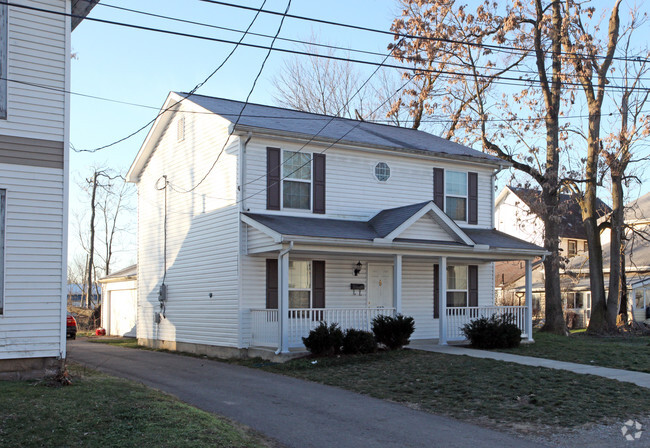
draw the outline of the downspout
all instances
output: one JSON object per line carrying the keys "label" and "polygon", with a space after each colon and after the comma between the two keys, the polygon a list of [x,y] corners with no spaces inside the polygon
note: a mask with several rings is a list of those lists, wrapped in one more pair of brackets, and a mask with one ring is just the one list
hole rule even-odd
{"label": "downspout", "polygon": [[246,211],[245,200],[245,190],[246,180],[245,176],[246,170],[246,151],[247,145],[250,141],[252,137],[252,132],[248,131],[246,140],[241,144],[240,157],[239,187],[240,199],[240,211]]}
{"label": "downspout", "polygon": [[294,242],[290,241],[288,247],[280,251],[278,257],[279,276],[278,289],[278,312],[279,316],[278,320],[279,324],[278,332],[279,340],[279,346],[275,353],[277,355],[282,352],[282,345],[284,324],[286,316],[286,312],[281,305],[283,302],[282,298],[284,294],[283,285],[282,279],[284,276],[282,261],[283,257],[289,253],[294,247]]}

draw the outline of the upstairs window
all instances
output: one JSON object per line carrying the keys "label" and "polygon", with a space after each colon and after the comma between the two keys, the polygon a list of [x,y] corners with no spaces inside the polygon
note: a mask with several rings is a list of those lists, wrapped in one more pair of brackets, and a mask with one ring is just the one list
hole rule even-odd
{"label": "upstairs window", "polygon": [[292,151],[283,151],[282,168],[283,177],[282,188],[283,208],[309,210],[311,209],[311,185],[312,177],[311,154]]}
{"label": "upstairs window", "polygon": [[382,182],[386,182],[390,177],[391,173],[390,168],[387,163],[383,162],[379,162],[375,167],[375,176],[378,181]]}
{"label": "upstairs window", "polygon": [[0,119],[7,119],[7,82],[8,72],[7,68],[8,62],[8,9],[6,4],[4,5],[0,5]]}
{"label": "upstairs window", "polygon": [[448,216],[454,220],[461,221],[467,221],[467,201],[468,197],[467,174],[463,172],[447,171],[445,178],[445,210]]}

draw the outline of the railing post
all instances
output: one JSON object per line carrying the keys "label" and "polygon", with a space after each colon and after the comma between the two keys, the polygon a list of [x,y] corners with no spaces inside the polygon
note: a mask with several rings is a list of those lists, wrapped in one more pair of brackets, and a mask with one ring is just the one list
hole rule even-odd
{"label": "railing post", "polygon": [[447,299],[446,293],[447,285],[447,257],[441,256],[439,263],[439,307],[440,311],[439,320],[439,345],[447,345],[447,309],[446,305]]}
{"label": "railing post", "polygon": [[281,353],[289,353],[289,330],[288,326],[289,300],[288,282],[289,266],[289,253],[285,252],[280,257],[278,265],[279,274],[278,272],[279,300],[278,314],[279,328],[279,348]]}
{"label": "railing post", "polygon": [[402,255],[394,255],[394,279],[393,283],[394,289],[394,307],[396,311],[396,314],[400,314],[402,309]]}
{"label": "railing post", "polygon": [[527,338],[528,342],[534,342],[533,337],[533,333],[532,316],[533,312],[532,295],[532,264],[530,260],[525,260],[525,300],[527,308],[526,309],[526,322]]}

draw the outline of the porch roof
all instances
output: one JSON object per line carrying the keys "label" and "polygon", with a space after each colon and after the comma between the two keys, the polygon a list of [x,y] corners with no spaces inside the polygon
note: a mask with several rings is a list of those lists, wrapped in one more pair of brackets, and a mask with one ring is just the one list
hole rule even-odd
{"label": "porch roof", "polygon": [[[395,234],[396,230],[419,216],[421,212],[429,209],[431,202],[426,202],[382,211],[367,221],[280,215],[281,214],[242,213],[245,217],[282,236],[294,236],[312,238],[321,238],[347,240],[380,241],[390,235]],[[511,251],[525,251],[535,255],[542,255],[546,253],[545,249],[533,244],[508,235],[495,229],[457,228],[458,233],[464,235],[465,239],[454,238],[450,241],[441,241],[437,239],[408,239],[399,237],[391,240],[396,243],[414,243],[421,244],[423,248],[432,245],[444,245],[452,247],[467,248],[479,246],[484,250],[488,249]],[[449,232],[454,233],[454,229],[448,228]]]}

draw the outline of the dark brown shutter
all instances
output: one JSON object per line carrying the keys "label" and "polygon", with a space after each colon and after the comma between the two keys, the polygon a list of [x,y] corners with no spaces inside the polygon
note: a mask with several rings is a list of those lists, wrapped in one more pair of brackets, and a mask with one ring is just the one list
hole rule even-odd
{"label": "dark brown shutter", "polygon": [[281,169],[281,149],[277,148],[267,147],[267,210],[280,210],[280,199],[281,175],[280,177]]}
{"label": "dark brown shutter", "polygon": [[469,292],[468,305],[470,307],[478,307],[478,265],[469,265],[468,268],[468,288]]}
{"label": "dark brown shutter", "polygon": [[266,309],[278,309],[278,259],[266,259]]}
{"label": "dark brown shutter", "polygon": [[326,211],[325,203],[326,195],[325,183],[326,173],[326,156],[323,154],[313,154],[313,212],[319,214],[324,214]]}
{"label": "dark brown shutter", "polygon": [[468,175],[468,224],[478,224],[478,184],[477,173],[473,172],[469,172]]}
{"label": "dark brown shutter", "polygon": [[439,318],[440,306],[440,299],[439,278],[440,280],[439,273],[439,265],[434,263],[434,274],[433,278],[434,284],[434,318]]}
{"label": "dark brown shutter", "polygon": [[434,183],[433,193],[434,203],[444,212],[444,170],[440,168],[433,168]]}
{"label": "dark brown shutter", "polygon": [[[312,264],[312,306],[314,308],[325,308],[325,261],[313,261]],[[318,321],[323,320],[322,312],[314,312],[313,320]]]}

